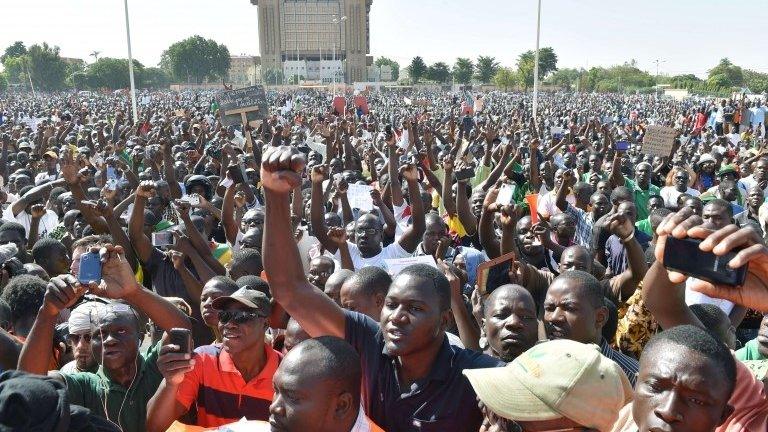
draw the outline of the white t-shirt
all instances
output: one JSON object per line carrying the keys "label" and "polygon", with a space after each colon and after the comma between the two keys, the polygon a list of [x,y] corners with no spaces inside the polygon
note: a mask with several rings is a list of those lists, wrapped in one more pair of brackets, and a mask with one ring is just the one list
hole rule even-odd
{"label": "white t-shirt", "polygon": [[727,315],[729,315],[735,304],[727,300],[713,298],[693,290],[688,286],[696,279],[690,278],[686,280],[685,297],[685,301],[687,305],[700,304],[711,304],[716,306],[722,310]]}
{"label": "white t-shirt", "polygon": [[[385,259],[391,259],[411,257],[413,254],[408,252],[399,245],[399,243],[395,242],[383,248],[379,254],[365,259],[356,245],[348,241],[347,244],[355,270],[365,267],[374,266],[387,270]],[[341,261],[341,257],[338,249],[334,255],[335,260]]]}
{"label": "white t-shirt", "polygon": [[[562,212],[556,205],[556,191],[551,191],[539,196],[537,207],[537,212],[546,218],[562,213]],[[566,197],[566,201],[574,207],[576,203],[574,195],[569,193]]]}
{"label": "white t-shirt", "polygon": [[[42,238],[47,237],[50,232],[60,223],[57,214],[51,210],[47,210],[45,215],[40,220],[38,228],[38,238]],[[23,211],[14,217],[12,210],[12,206],[9,206],[3,213],[3,218],[7,221],[14,221],[24,226],[28,238],[32,219],[30,214],[25,211]]]}
{"label": "white t-shirt", "polygon": [[660,189],[660,194],[664,200],[665,207],[672,208],[677,208],[677,201],[678,197],[684,193],[688,194],[695,197],[700,195],[699,191],[691,188],[687,188],[686,192],[680,192],[673,186],[666,186]]}

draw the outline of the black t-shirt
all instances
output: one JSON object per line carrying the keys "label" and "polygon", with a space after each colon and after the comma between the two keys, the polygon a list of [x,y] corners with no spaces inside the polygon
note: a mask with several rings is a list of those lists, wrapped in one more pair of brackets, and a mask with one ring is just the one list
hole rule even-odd
{"label": "black t-shirt", "polygon": [[409,389],[401,389],[397,376],[397,359],[388,355],[385,350],[383,335],[378,324],[370,318],[357,312],[346,311],[346,339],[360,355],[363,374],[363,401],[366,413],[377,424],[387,431],[466,432],[478,430],[482,420],[482,415],[477,405],[476,394],[461,370],[468,369],[499,367],[506,365],[503,361],[475,351],[451,346],[446,338],[427,377],[412,384]]}

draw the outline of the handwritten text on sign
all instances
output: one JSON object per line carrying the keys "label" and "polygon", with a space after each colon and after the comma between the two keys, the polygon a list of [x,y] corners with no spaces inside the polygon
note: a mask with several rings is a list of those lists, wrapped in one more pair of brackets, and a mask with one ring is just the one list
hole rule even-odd
{"label": "handwritten text on sign", "polygon": [[266,118],[268,112],[265,92],[263,86],[253,86],[235,90],[220,92],[216,97],[222,115],[221,122],[224,127],[242,124],[241,112],[245,112],[249,122]]}
{"label": "handwritten text on sign", "polygon": [[677,136],[677,131],[672,128],[655,125],[651,125],[647,127],[643,140],[643,153],[652,155],[665,156],[669,156],[674,144],[675,137]]}

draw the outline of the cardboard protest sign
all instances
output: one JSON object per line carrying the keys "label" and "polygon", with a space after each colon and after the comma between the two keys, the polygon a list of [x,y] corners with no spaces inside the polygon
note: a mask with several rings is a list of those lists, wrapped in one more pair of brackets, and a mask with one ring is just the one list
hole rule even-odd
{"label": "cardboard protest sign", "polygon": [[651,125],[647,127],[643,140],[642,151],[646,154],[661,156],[669,156],[674,144],[674,141],[677,135],[677,131],[673,128],[656,125]]}
{"label": "cardboard protest sign", "polygon": [[361,109],[363,113],[364,114],[368,114],[369,110],[367,99],[365,96],[359,95],[354,98],[354,103],[355,107]]}
{"label": "cardboard protest sign", "polygon": [[332,103],[332,107],[335,112],[340,115],[344,114],[346,106],[346,99],[342,96],[335,96]]}
{"label": "cardboard protest sign", "polygon": [[348,186],[347,197],[351,208],[356,208],[362,210],[369,211],[373,210],[373,202],[370,193],[374,187],[366,185],[350,184]]}
{"label": "cardboard protest sign", "polygon": [[386,267],[387,265],[387,270],[390,275],[394,276],[401,272],[405,268],[411,265],[418,264],[426,264],[436,268],[438,268],[433,256],[429,255],[423,255],[421,256],[417,256],[404,258],[390,259],[384,259]]}
{"label": "cardboard protest sign", "polygon": [[263,86],[258,85],[240,89],[220,92],[216,97],[216,102],[218,103],[221,114],[221,120],[222,126],[226,127],[236,125],[241,125],[247,121],[251,126],[257,126],[260,120],[264,119],[268,115],[268,111],[265,91]]}

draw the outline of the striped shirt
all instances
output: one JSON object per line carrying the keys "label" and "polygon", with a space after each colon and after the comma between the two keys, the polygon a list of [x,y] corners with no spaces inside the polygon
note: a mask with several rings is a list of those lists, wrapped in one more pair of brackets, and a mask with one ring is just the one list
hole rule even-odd
{"label": "striped shirt", "polygon": [[636,382],[637,376],[639,369],[639,362],[633,358],[613,349],[609,344],[605,338],[602,338],[600,344],[601,354],[617,363],[625,373],[633,388]]}
{"label": "striped shirt", "polygon": [[280,355],[269,346],[265,346],[266,363],[257,376],[246,382],[240,372],[235,366],[231,357],[220,345],[210,345],[197,348],[194,355],[195,364],[192,370],[186,374],[175,399],[188,410],[194,403],[197,416],[197,425],[205,427],[219,426],[234,422],[244,417],[249,420],[269,420],[269,409],[273,396],[272,378],[280,362]]}
{"label": "striped shirt", "polygon": [[568,203],[567,204],[566,212],[574,217],[576,221],[575,243],[585,247],[589,250],[591,250],[592,235],[592,231],[594,223],[591,211],[587,212]]}

